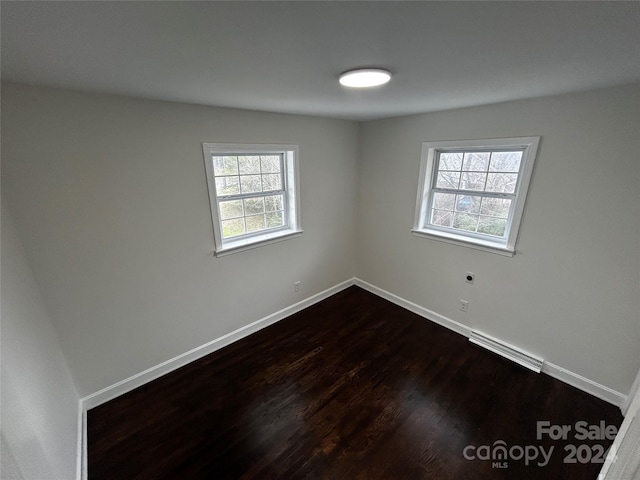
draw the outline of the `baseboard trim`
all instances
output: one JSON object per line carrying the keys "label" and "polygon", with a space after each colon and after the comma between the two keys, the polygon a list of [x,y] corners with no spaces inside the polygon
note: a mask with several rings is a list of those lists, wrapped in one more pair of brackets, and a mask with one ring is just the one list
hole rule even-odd
{"label": "baseboard trim", "polygon": [[[548,375],[616,406],[623,409],[627,401],[627,396],[623,394],[555,364],[545,361],[541,371]],[[395,304],[413,312],[427,319],[469,338],[473,329],[403,298],[356,277],[354,284]]]}
{"label": "baseboard trim", "polygon": [[[471,328],[358,278],[352,278],[272,314],[175,357],[81,399],[81,410],[85,411],[108,401],[160,377],[170,372],[262,329],[327,298],[351,286],[355,285],[444,327],[469,338],[472,332]],[[621,408],[626,404],[628,396],[555,364],[545,361],[542,368],[542,372]]]}
{"label": "baseboard trim", "polygon": [[640,392],[640,369],[637,375],[627,396],[622,407],[622,413],[626,416],[635,397],[637,397]]}
{"label": "baseboard trim", "polygon": [[470,338],[472,328],[448,318],[433,311],[414,303],[356,277],[354,284],[378,296],[421,316],[433,322],[443,326],[455,332]]}
{"label": "baseboard trim", "polygon": [[627,396],[610,388],[596,382],[564,368],[547,361],[542,366],[542,372],[554,378],[577,388],[598,398],[614,405],[622,409],[626,401]]}
{"label": "baseboard trim", "polygon": [[84,478],[82,473],[85,463],[83,460],[83,456],[86,451],[85,442],[86,440],[84,424],[84,418],[86,414],[86,410],[84,408],[81,398],[78,402],[77,429],[77,440],[76,463],[76,479],[80,480]]}
{"label": "baseboard trim", "polygon": [[88,480],[88,460],[87,437],[87,410],[84,406],[84,404],[81,400],[82,416],[82,448],[81,457],[80,476],[81,474],[80,480]]}
{"label": "baseboard trim", "polygon": [[77,480],[87,480],[87,410],[91,409],[130,391],[224,347],[290,316],[331,296],[355,284],[356,279],[352,278],[327,289],[281,310],[175,357],[80,399],[79,404],[79,445],[77,475]]}
{"label": "baseboard trim", "polygon": [[281,310],[202,345],[141,372],[81,399],[85,410],[93,408],[145,384],[241,339],[273,324],[337,293],[353,285],[355,280],[349,279]]}
{"label": "baseboard trim", "polygon": [[[472,332],[471,328],[358,278],[354,277],[327,289],[281,310],[157,365],[80,399],[78,426],[79,434],[77,480],[87,480],[87,410],[91,409],[175,370],[290,316],[351,286],[355,285],[446,328],[469,338]],[[552,363],[544,361],[541,372],[621,408],[627,405],[627,396],[623,394]]]}

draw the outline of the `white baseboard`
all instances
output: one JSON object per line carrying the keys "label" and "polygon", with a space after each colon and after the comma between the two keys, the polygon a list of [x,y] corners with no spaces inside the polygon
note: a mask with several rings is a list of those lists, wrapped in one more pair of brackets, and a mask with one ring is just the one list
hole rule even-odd
{"label": "white baseboard", "polygon": [[622,413],[626,416],[629,409],[633,400],[637,397],[640,392],[640,370],[639,370],[634,382],[628,394],[622,407]]}
{"label": "white baseboard", "polygon": [[85,409],[90,409],[130,391],[226,346],[296,313],[341,291],[355,284],[355,279],[350,279],[272,314],[177,356],[83,398],[81,400]]}
{"label": "white baseboard", "polygon": [[542,372],[550,376],[592,395],[616,406],[622,409],[623,406],[626,401],[627,396],[610,388],[582,376],[545,360],[542,368]]}
{"label": "white baseboard", "polygon": [[467,337],[471,335],[472,328],[448,318],[426,308],[416,304],[396,295],[360,279],[356,278],[354,284],[368,291],[393,303],[436,323]]}
{"label": "white baseboard", "polygon": [[[471,328],[369,283],[358,278],[352,278],[272,314],[175,357],[94,393],[80,399],[79,406],[79,431],[77,480],[87,480],[86,414],[87,410],[93,408],[160,377],[292,315],[341,291],[351,286],[356,285],[374,294],[446,328],[469,338],[472,332]],[[627,396],[552,363],[545,362],[542,368],[542,372],[621,408],[626,404]]]}
{"label": "white baseboard", "polygon": [[86,464],[82,457],[86,454],[86,448],[85,444],[86,440],[84,419],[86,416],[86,410],[84,409],[82,400],[79,400],[78,405],[77,428],[77,440],[76,463],[76,479],[79,480],[84,479],[82,471]]}
{"label": "white baseboard", "polygon": [[[623,394],[552,363],[545,361],[542,367],[542,372],[616,406],[622,409],[626,403],[628,397]],[[392,302],[423,317],[469,338],[473,329],[467,326],[439,314],[371,284],[356,277],[354,284]]]}
{"label": "white baseboard", "polygon": [[160,377],[258,331],[290,316],[347,288],[355,284],[355,279],[350,279],[272,314],[175,357],[94,393],[84,397],[79,402],[79,425],[80,425],[77,480],[87,480],[87,441],[86,426],[87,410],[91,409]]}

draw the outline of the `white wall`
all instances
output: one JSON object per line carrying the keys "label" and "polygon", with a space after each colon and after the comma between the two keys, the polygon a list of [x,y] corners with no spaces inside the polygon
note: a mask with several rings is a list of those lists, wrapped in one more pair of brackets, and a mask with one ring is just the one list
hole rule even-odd
{"label": "white wall", "polygon": [[[371,122],[363,124],[359,170],[358,276],[368,282],[454,320],[521,347],[579,375],[626,394],[640,365],[640,230],[640,160],[640,114],[638,85]],[[542,135],[515,256],[509,258],[410,235],[414,213],[422,142],[455,139],[471,139]],[[473,286],[463,282],[467,270],[477,273]],[[470,301],[467,314],[458,310],[459,298]]]}
{"label": "white wall", "polygon": [[67,367],[66,362],[37,286],[27,262],[10,215],[3,201],[2,210],[2,233],[1,256],[2,269],[1,294],[2,298],[1,357],[1,376],[2,380],[1,397],[2,452],[1,477],[8,479],[42,480],[48,479],[59,480],[75,478],[76,469],[78,405],[79,398]]}
{"label": "white wall", "polygon": [[[15,215],[16,223],[81,396],[85,396],[355,276],[354,229],[357,178],[358,124],[354,122],[253,112],[114,97],[6,84],[2,90],[2,190]],[[213,238],[202,150],[204,142],[300,144],[302,237],[219,258],[212,257]],[[302,291],[294,294],[293,281],[302,280]]]}

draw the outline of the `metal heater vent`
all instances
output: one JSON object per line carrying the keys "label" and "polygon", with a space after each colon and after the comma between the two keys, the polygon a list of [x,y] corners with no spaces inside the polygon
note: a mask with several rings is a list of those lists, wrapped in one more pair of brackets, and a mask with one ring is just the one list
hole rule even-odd
{"label": "metal heater vent", "polygon": [[470,341],[519,364],[538,373],[541,371],[544,360],[534,356],[517,348],[477,331],[472,331],[471,335],[469,338]]}

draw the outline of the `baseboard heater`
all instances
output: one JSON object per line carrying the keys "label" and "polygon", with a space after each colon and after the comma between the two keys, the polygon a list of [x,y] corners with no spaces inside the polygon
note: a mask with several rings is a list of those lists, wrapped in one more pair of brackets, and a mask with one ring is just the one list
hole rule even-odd
{"label": "baseboard heater", "polygon": [[511,360],[537,373],[541,372],[542,367],[544,360],[503,342],[497,339],[477,331],[472,331],[469,339],[471,342],[483,347],[495,353]]}

